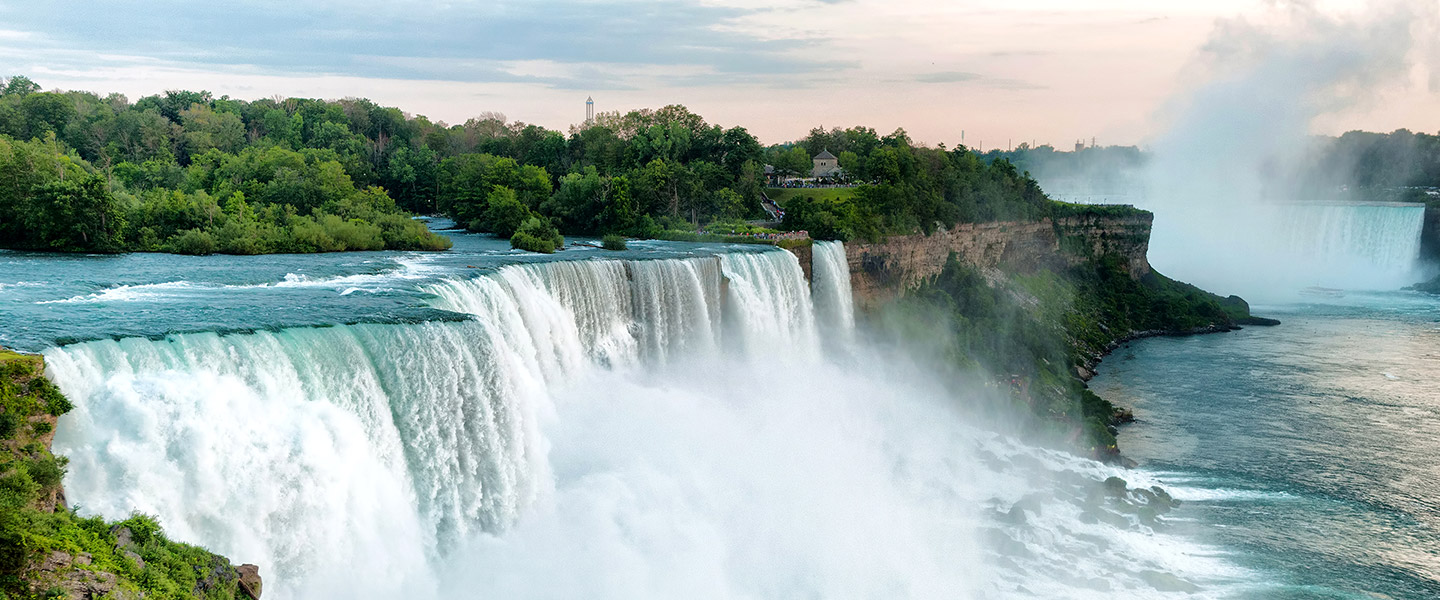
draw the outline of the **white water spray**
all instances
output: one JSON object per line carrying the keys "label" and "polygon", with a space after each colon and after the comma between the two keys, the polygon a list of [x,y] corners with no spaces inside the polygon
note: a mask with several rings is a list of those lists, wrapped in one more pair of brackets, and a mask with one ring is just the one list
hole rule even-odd
{"label": "white water spray", "polygon": [[[233,335],[197,334],[83,343],[49,351],[50,374],[78,407],[62,424],[56,449],[73,459],[66,485],[73,500],[112,519],[138,509],[158,516],[172,536],[263,567],[267,598],[608,597],[792,598],[799,597],[1107,597],[1115,591],[1160,596],[1143,573],[1170,572],[1198,582],[1223,581],[1234,571],[1173,536],[1076,519],[1080,508],[1042,483],[1057,474],[1094,482],[1116,471],[1089,461],[1025,447],[967,426],[953,390],[906,363],[851,347],[840,362],[817,326],[814,301],[793,255],[774,251],[672,261],[537,263],[433,286],[436,305],[474,316],[470,322],[345,326]],[[839,301],[844,247],[822,246],[816,294]],[[826,308],[824,321],[843,328],[852,322]]]}
{"label": "white water spray", "polygon": [[[1317,205],[1298,193],[1335,174],[1307,172],[1311,130],[1318,121],[1368,105],[1385,90],[1409,84],[1414,69],[1437,66],[1435,32],[1440,29],[1440,5],[1428,0],[1372,0],[1349,12],[1325,11],[1312,2],[1276,2],[1258,16],[1221,21],[1186,79],[1202,83],[1178,96],[1167,108],[1166,133],[1153,141],[1143,206],[1156,212],[1150,257],[1158,270],[1220,293],[1239,293],[1253,299],[1277,299],[1309,286],[1349,288],[1396,288],[1414,281],[1413,211],[1361,207],[1346,209]],[[1292,203],[1311,203],[1309,209],[1290,207]],[[1320,229],[1303,233],[1296,228],[1314,226]]]}

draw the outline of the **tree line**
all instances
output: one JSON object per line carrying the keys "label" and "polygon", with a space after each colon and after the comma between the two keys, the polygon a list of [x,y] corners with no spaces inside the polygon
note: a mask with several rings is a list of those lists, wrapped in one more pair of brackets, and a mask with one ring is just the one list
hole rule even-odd
{"label": "tree line", "polygon": [[837,155],[851,180],[863,183],[847,198],[816,199],[800,195],[788,202],[782,228],[811,231],[816,237],[843,239],[909,232],[969,221],[1039,218],[1047,214],[1048,202],[1034,181],[1007,161],[984,157],[963,148],[917,146],[901,129],[883,137],[870,128],[815,130],[798,142],[765,147],[743,127],[713,125],[681,106],[603,114],[564,133],[486,113],[454,126],[361,99],[276,98],[247,101],[190,91],[171,91],[131,101],[121,94],[47,90],[19,75],[0,84],[0,247],[72,251],[145,251],[255,253],[379,249],[441,249],[449,245],[408,214],[444,214],[470,230],[522,237],[527,246],[563,245],[561,233],[655,237],[672,230],[692,231],[714,223],[762,219],[767,173],[796,177],[809,173],[810,157],[826,149]]}

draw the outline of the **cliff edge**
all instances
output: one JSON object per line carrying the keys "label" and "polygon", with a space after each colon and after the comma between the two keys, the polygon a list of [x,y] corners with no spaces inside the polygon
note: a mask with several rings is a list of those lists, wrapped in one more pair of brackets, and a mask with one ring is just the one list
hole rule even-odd
{"label": "cliff edge", "polygon": [[260,599],[261,581],[256,565],[233,566],[228,559],[201,548],[168,540],[154,518],[139,513],[117,523],[78,515],[68,509],[62,484],[67,460],[50,452],[58,418],[73,406],[44,375],[44,362],[41,356],[20,354],[0,349],[0,598],[67,598],[79,600],[94,598],[203,598],[213,600]]}
{"label": "cliff edge", "polygon": [[1139,337],[1232,331],[1242,324],[1277,324],[1251,316],[1246,301],[1234,296],[1224,298],[1153,271],[1147,257],[1153,214],[1127,206],[1081,206],[1055,203],[1056,216],[1035,221],[962,224],[928,234],[895,235],[881,240],[848,242],[846,250],[856,307],[883,325],[884,334],[943,346],[930,352],[959,367],[992,379],[1030,417],[1025,426],[1047,433],[1102,460],[1120,461],[1115,426],[1133,419],[1129,412],[1095,395],[1085,386],[1099,360],[1121,342]]}

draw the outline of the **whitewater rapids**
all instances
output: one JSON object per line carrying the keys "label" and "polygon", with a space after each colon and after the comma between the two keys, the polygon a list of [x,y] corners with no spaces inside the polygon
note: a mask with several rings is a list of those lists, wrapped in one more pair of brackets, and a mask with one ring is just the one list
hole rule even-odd
{"label": "whitewater rapids", "polygon": [[171,536],[262,567],[268,598],[796,598],[1156,597],[1176,590],[1156,585],[1156,572],[1194,582],[1216,595],[1240,575],[1215,551],[1146,526],[1081,519],[1084,487],[1116,473],[1145,486],[1146,478],[969,427],[967,403],[988,401],[983,389],[960,391],[901,357],[875,352],[856,333],[843,245],[823,242],[815,247],[814,284],[808,284],[794,255],[780,251],[649,261],[562,261],[505,267],[492,274],[428,285],[435,307],[471,316],[468,321],[336,326],[224,335],[208,333],[86,342],[46,351],[50,375],[77,406],[61,423],[55,449],[71,458],[66,493],[86,511],[118,519],[135,510],[157,515]]}

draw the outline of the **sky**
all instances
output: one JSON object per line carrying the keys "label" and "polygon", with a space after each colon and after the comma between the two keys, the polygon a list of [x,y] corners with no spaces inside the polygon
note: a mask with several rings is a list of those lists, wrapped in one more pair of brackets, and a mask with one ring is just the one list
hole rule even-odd
{"label": "sky", "polygon": [[[362,97],[453,124],[487,111],[561,130],[583,120],[587,95],[604,111],[683,104],[715,124],[744,126],[767,144],[797,139],[814,127],[865,125],[886,133],[902,126],[918,142],[993,148],[1031,142],[1067,148],[1080,139],[1107,144],[1145,144],[1165,127],[1165,108],[1212,74],[1213,38],[1237,23],[1266,23],[1286,0],[1011,0],[1005,3],[958,0],[567,0],[512,1],[242,0],[220,3],[166,0],[0,0],[0,76],[25,74],[46,88],[125,93],[131,100],[170,89],[201,89],[246,100],[277,96]],[[1351,129],[1440,131],[1440,80],[1419,64],[1360,102],[1316,117],[1314,132],[1335,134]],[[1343,18],[1359,18],[1399,1],[1319,0],[1299,4]]]}

